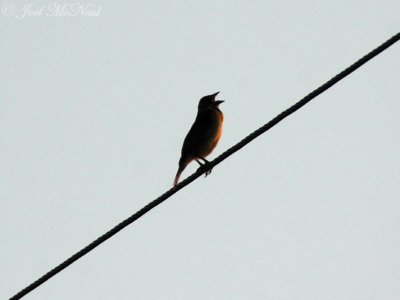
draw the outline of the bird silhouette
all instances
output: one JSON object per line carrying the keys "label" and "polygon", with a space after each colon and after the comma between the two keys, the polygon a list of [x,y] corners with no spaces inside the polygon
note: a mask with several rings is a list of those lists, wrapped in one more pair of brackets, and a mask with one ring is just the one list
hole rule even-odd
{"label": "bird silhouette", "polygon": [[[186,167],[191,161],[196,160],[200,165],[200,167],[205,167],[208,162],[205,158],[207,156],[214,150],[220,138],[222,133],[223,113],[220,111],[219,106],[224,101],[215,99],[219,92],[206,96],[200,99],[198,106],[198,110],[196,118],[185,139],[182,147],[178,170],[173,184],[174,188],[177,185],[180,175]],[[211,169],[206,171],[206,176],[211,173]]]}

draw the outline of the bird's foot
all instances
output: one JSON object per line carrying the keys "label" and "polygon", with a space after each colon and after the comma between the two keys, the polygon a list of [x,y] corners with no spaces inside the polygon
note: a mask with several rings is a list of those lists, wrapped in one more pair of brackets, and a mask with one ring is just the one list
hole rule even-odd
{"label": "bird's foot", "polygon": [[209,162],[203,158],[204,163],[203,163],[198,160],[195,160],[199,163],[200,167],[198,169],[199,171],[203,171],[206,170],[205,175],[206,178],[210,173],[211,175],[212,169],[209,165]]}
{"label": "bird's foot", "polygon": [[207,177],[210,173],[211,175],[212,169],[212,168],[207,165],[210,163],[206,163],[205,166],[205,167],[210,168],[205,172],[205,176],[203,177]]}
{"label": "bird's foot", "polygon": [[209,163],[206,163],[202,165],[198,168],[198,171],[202,171],[206,170],[205,175],[206,178],[210,173],[211,175],[212,170],[213,169],[209,167],[208,164]]}

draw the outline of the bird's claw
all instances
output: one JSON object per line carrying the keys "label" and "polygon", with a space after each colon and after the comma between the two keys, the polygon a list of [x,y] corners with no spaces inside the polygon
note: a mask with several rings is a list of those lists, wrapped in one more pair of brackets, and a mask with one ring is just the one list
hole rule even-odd
{"label": "bird's claw", "polygon": [[204,162],[206,163],[201,164],[199,168],[198,169],[199,171],[203,171],[206,170],[204,178],[205,177],[207,177],[210,173],[211,175],[212,170],[213,169],[209,167],[209,163],[208,162]]}

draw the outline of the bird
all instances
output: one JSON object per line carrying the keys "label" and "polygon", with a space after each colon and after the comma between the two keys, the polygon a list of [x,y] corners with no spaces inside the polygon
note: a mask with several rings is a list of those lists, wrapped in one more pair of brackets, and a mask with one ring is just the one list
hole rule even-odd
{"label": "bird", "polygon": [[[179,166],[174,180],[173,187],[177,185],[181,174],[188,164],[194,160],[199,163],[200,167],[205,167],[208,162],[205,158],[213,151],[221,137],[222,131],[222,126],[224,117],[218,105],[226,101],[222,100],[216,100],[216,96],[221,92],[216,92],[216,93],[203,97],[199,100],[197,115],[195,120],[184,140],[181,152],[181,156],[179,162]],[[205,176],[209,175],[212,169],[208,169]]]}

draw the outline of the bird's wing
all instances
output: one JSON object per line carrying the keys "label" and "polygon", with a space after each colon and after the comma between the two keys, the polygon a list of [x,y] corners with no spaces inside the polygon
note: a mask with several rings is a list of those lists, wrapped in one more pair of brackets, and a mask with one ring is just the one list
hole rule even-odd
{"label": "bird's wing", "polygon": [[205,111],[206,112],[199,113],[196,118],[184,141],[182,149],[182,155],[187,154],[194,154],[198,153],[200,147],[202,142],[203,143],[209,139],[211,124],[215,121],[211,112]]}

